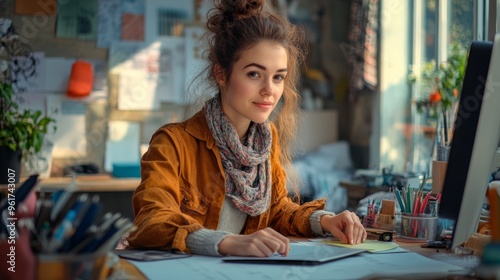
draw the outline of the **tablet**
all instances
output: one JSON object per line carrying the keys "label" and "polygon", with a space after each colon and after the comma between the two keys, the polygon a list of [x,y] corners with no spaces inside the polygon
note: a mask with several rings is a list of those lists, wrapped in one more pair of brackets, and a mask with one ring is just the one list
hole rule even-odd
{"label": "tablet", "polygon": [[264,263],[291,263],[295,264],[300,263],[319,264],[353,256],[366,251],[365,249],[356,249],[340,247],[315,243],[317,242],[301,242],[297,243],[290,243],[290,250],[288,256],[282,256],[277,253],[268,257],[249,257],[233,256],[223,257],[222,260],[226,262]]}

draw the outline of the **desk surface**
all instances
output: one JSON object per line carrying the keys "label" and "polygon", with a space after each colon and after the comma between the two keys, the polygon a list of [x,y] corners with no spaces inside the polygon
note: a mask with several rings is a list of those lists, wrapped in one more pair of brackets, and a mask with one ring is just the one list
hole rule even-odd
{"label": "desk surface", "polygon": [[419,247],[423,242],[414,242],[400,238],[396,238],[395,241],[399,246],[413,252],[415,252],[426,257],[439,261],[451,264],[470,269],[472,269],[479,265],[480,259],[478,256],[472,255],[468,255],[456,254],[450,251],[445,249],[425,248]]}
{"label": "desk surface", "polygon": [[[106,192],[127,191],[134,191],[140,183],[140,178],[114,178],[110,176],[106,175],[100,176],[81,176],[77,178],[77,189],[80,191],[99,192],[108,191]],[[48,178],[46,179],[41,179],[38,185],[39,190],[46,191],[62,189],[68,186],[71,182],[71,178]]]}
{"label": "desk surface", "polygon": [[[429,248],[421,248],[420,246],[421,242],[417,242],[400,239],[395,239],[395,241],[399,246],[403,248],[434,260],[450,264],[464,268],[471,269],[476,268],[480,261],[479,257],[472,255],[464,255],[456,254],[447,250],[443,249],[438,250]],[[120,259],[120,264],[123,271],[123,275],[129,276],[133,279],[147,279],[133,264],[124,259]],[[443,278],[430,278],[433,279],[476,279],[466,276],[457,276],[456,275]],[[425,271],[425,267],[421,270]]]}
{"label": "desk surface", "polygon": [[[107,174],[101,174],[97,175],[86,175],[78,176],[76,180],[78,191],[89,192],[132,192],[137,188],[140,183],[140,178],[115,178]],[[66,188],[71,184],[71,177],[53,177],[51,178],[40,178],[37,187],[38,191],[44,191],[51,192]],[[2,185],[0,189],[6,187]],[[19,187],[20,185],[22,182],[19,183]]]}

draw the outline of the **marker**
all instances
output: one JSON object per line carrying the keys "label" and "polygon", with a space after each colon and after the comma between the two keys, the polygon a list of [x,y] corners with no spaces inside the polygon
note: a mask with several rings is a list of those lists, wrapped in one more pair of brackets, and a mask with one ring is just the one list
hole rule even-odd
{"label": "marker", "polygon": [[399,204],[401,209],[401,212],[403,213],[407,212],[405,210],[405,207],[401,197],[401,195],[398,189],[396,187],[395,189],[395,193]]}
{"label": "marker", "polygon": [[74,230],[73,226],[73,222],[76,216],[76,212],[74,210],[70,210],[66,215],[65,217],[59,226],[56,230],[53,237],[48,245],[46,249],[47,253],[53,253],[57,251],[62,245],[66,237]]}

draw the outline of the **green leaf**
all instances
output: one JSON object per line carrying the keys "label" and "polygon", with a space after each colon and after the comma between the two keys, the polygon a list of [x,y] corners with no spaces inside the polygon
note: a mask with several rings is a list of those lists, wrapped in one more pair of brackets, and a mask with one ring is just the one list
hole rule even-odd
{"label": "green leaf", "polygon": [[32,154],[40,151],[43,144],[43,139],[48,129],[49,125],[55,124],[51,126],[56,131],[55,121],[54,119],[44,116],[41,110],[21,110],[15,100],[11,86],[7,84],[0,82],[0,145],[8,146],[12,149],[20,148],[24,159]]}

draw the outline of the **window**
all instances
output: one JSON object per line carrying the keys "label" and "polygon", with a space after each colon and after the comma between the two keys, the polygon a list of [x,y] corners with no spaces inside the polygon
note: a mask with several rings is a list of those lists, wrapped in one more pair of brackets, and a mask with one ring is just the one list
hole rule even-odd
{"label": "window", "polygon": [[[378,163],[379,167],[394,167],[394,171],[406,171],[430,173],[431,163],[435,153],[436,133],[436,120],[433,116],[417,110],[415,101],[429,96],[430,92],[429,86],[417,79],[415,83],[408,83],[408,78],[414,73],[418,76],[422,67],[434,59],[437,66],[448,57],[451,47],[455,43],[467,49],[471,41],[486,38],[488,33],[488,12],[492,1],[500,2],[500,0],[415,0],[408,4],[389,0],[381,2],[381,73],[380,116],[380,143],[374,143],[378,152],[378,157],[371,160],[373,167]],[[393,45],[398,45],[400,49],[394,49]],[[397,25],[407,25],[405,29]],[[396,60],[394,53],[400,54]],[[375,157],[373,151],[370,156]]]}

